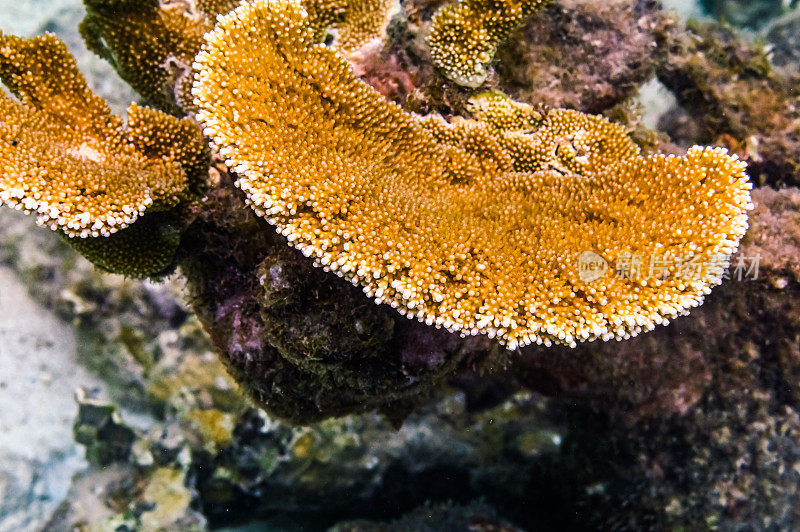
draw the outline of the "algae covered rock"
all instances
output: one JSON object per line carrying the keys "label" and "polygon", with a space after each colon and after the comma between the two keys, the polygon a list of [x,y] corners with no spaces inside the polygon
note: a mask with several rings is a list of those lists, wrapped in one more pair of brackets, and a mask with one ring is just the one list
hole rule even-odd
{"label": "algae covered rock", "polygon": [[[691,115],[689,122],[696,125],[697,133],[690,142],[710,142],[726,146],[749,163],[748,170],[752,178],[757,182],[775,185],[796,185],[799,165],[798,95],[795,89],[798,83],[797,74],[773,68],[765,46],[749,44],[729,28],[690,22],[686,32],[677,34],[669,43],[669,57],[659,66],[657,74],[660,81],[675,94],[678,101]],[[675,131],[678,138],[681,132]]]}
{"label": "algae covered rock", "polygon": [[604,2],[588,2],[560,0],[531,17],[498,48],[496,67],[500,88],[518,100],[580,110],[590,113],[600,113],[635,95],[642,84],[652,77],[656,67],[666,54],[668,40],[677,25],[673,17],[661,10],[657,2],[632,0]]}
{"label": "algae covered rock", "polygon": [[[374,305],[349,283],[314,268],[303,254],[287,247],[284,240],[246,206],[240,192],[226,183],[209,193],[205,210],[187,234],[187,240],[203,244],[189,252],[180,266],[190,279],[190,297],[196,312],[233,376],[273,413],[302,423],[355,411],[362,412],[378,408],[401,419],[412,400],[423,398],[457,366],[500,351],[481,339],[459,340],[449,333],[406,320],[385,308]],[[242,248],[231,244],[248,234],[250,244]]]}

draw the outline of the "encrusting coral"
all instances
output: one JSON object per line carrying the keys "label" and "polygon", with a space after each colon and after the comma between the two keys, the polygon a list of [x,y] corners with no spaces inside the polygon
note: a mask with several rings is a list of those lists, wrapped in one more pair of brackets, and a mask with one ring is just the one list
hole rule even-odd
{"label": "encrusting coral", "polygon": [[127,128],[121,118],[111,114],[105,102],[90,91],[65,45],[52,35],[29,39],[0,35],[0,78],[19,100],[0,94],[0,160],[4,168],[0,180],[0,203],[37,215],[39,224],[60,232],[92,261],[110,271],[136,276],[155,275],[169,267],[178,243],[174,230],[177,220],[172,215],[182,203],[198,194],[207,175],[208,149],[196,124],[133,104],[129,109]]}
{"label": "encrusting coral", "polygon": [[[150,103],[165,111],[178,115],[194,111],[190,92],[192,81],[191,64],[202,43],[204,34],[212,29],[217,16],[228,12],[239,4],[239,0],[213,0],[170,2],[155,0],[84,0],[87,14],[80,26],[80,31],[89,49],[112,64],[121,76]],[[346,52],[353,52],[373,39],[379,38],[384,32],[389,19],[397,6],[396,0],[306,0],[303,4],[309,12],[318,39],[321,43],[330,27],[336,32],[334,45]]]}
{"label": "encrusting coral", "polygon": [[[252,207],[316,263],[359,285],[378,302],[386,302],[409,317],[464,334],[486,333],[511,348],[533,342],[570,344],[596,338],[625,338],[664,322],[699,304],[710,287],[720,282],[726,255],[734,251],[747,226],[746,210],[751,207],[744,165],[721,149],[692,148],[685,158],[669,156],[642,157],[623,129],[603,119],[565,110],[545,112],[535,129],[509,129],[507,115],[518,118],[519,106],[498,101],[475,105],[479,120],[447,123],[435,116],[421,119],[388,102],[354,76],[347,61],[334,50],[315,43],[301,4],[258,0],[222,17],[196,60],[197,78],[193,92],[201,121],[238,180]],[[578,256],[589,251],[609,262],[633,256],[673,259],[647,280],[612,274],[588,282],[580,277]],[[685,276],[678,259],[703,258],[716,260],[694,276]]]}
{"label": "encrusting coral", "polygon": [[499,44],[529,15],[546,4],[549,0],[461,0],[438,10],[434,16],[428,41],[432,60],[445,76],[462,85],[475,88],[486,80],[488,63],[492,60]]}

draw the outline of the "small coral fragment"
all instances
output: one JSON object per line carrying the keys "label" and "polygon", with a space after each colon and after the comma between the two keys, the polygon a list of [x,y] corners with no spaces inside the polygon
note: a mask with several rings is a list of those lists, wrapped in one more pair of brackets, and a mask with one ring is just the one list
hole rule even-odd
{"label": "small coral fragment", "polygon": [[246,192],[251,206],[316,263],[361,286],[367,295],[423,322],[463,333],[495,336],[509,348],[533,342],[574,344],[594,338],[624,338],[663,323],[698,304],[722,276],[723,263],[716,263],[691,279],[681,275],[676,264],[647,280],[612,273],[587,281],[581,276],[579,258],[585,251],[608,262],[627,257],[723,257],[734,250],[747,226],[746,210],[752,207],[743,164],[720,149],[692,148],[686,157],[662,156],[644,158],[622,128],[603,119],[565,110],[541,113],[495,97],[473,103],[478,120],[457,120],[449,124],[437,115],[421,119],[384,100],[376,91],[355,78],[346,60],[334,50],[314,43],[304,10],[293,2],[257,0],[220,19],[197,58],[196,103],[202,111],[198,115],[229,166],[240,175],[237,185]]}
{"label": "small coral fragment", "polygon": [[399,10],[399,3],[395,0],[303,0],[302,4],[308,14],[310,24],[315,31],[315,39],[321,43],[328,31],[334,36],[332,45],[345,54],[350,54],[358,50],[363,46],[376,39],[380,41],[392,16]]}
{"label": "small coral fragment", "polygon": [[549,0],[461,0],[438,10],[433,19],[428,42],[433,61],[446,77],[463,86],[475,88],[485,81],[487,74],[487,66],[494,56],[498,46],[525,18],[546,4]]}
{"label": "small coral fragment", "polygon": [[[60,231],[95,263],[107,269],[139,276],[163,270],[170,262],[177,240],[170,232],[140,225],[135,232],[128,228],[145,214],[171,211],[200,191],[207,170],[208,152],[199,129],[190,122],[134,105],[129,108],[127,129],[119,117],[112,115],[103,101],[91,93],[65,45],[51,35],[27,39],[0,35],[0,78],[19,100],[0,94],[0,161],[4,166],[0,178],[0,203],[35,214],[38,223]],[[125,256],[130,259],[131,271],[124,270]]]}
{"label": "small coral fragment", "polygon": [[544,111],[529,105],[513,101],[505,95],[495,90],[477,95],[470,99],[468,108],[475,118],[503,131],[521,131],[539,129],[544,118]]}
{"label": "small coral fragment", "polygon": [[[238,0],[198,0],[172,1],[144,0],[84,0],[88,12],[79,28],[88,48],[112,64],[122,78],[126,81],[150,103],[165,111],[178,115],[194,111],[190,92],[192,80],[191,64],[203,41],[203,35],[213,28],[216,16],[227,13],[239,4]],[[333,45],[345,52],[353,52],[371,40],[381,36],[398,4],[396,0],[305,0],[302,4],[307,10],[315,30],[315,38],[322,42],[329,27],[337,33]]]}

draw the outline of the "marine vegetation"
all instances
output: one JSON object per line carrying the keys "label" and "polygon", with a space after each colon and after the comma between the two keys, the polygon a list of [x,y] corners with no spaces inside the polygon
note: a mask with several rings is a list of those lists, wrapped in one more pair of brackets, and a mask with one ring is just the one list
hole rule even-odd
{"label": "marine vegetation", "polygon": [[[431,98],[425,116],[403,109],[356,76],[389,47],[405,14],[394,3],[369,1],[340,3],[254,0],[230,10],[230,2],[170,3],[91,0],[81,31],[93,50],[107,59],[153,105],[184,120],[136,104],[129,109],[127,126],[90,92],[64,46],[51,35],[27,40],[6,36],[0,42],[0,78],[18,99],[2,96],[0,198],[4,204],[36,214],[38,223],[62,233],[71,245],[102,269],[137,277],[163,278],[178,266],[187,283],[190,300],[232,375],[269,411],[299,422],[378,408],[399,422],[419,399],[463,367],[495,367],[525,356],[518,347],[627,339],[684,314],[720,283],[747,225],[751,185],[741,161],[721,148],[692,146],[685,155],[644,153],[626,128],[603,117],[516,101],[497,91],[453,88],[458,117]],[[446,75],[471,88],[481,84],[497,45],[543,2],[483,4],[466,0],[440,9],[430,23],[430,58]],[[658,273],[645,279],[608,270],[587,278],[581,262],[588,257],[607,266],[635,257],[660,257]],[[681,263],[701,260],[706,266],[687,272]]]}

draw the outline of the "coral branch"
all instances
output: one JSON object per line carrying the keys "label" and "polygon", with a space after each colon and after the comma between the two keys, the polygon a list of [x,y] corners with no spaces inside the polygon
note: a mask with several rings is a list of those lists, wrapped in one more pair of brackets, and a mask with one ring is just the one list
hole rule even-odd
{"label": "coral branch", "polygon": [[155,0],[84,0],[87,13],[80,26],[80,31],[89,49],[112,64],[122,78],[126,81],[150,103],[165,111],[175,114],[181,114],[189,110],[192,60],[200,47],[204,33],[212,28],[216,15],[226,13],[237,5],[237,0],[229,0],[160,2]]}
{"label": "coral branch", "polygon": [[[203,35],[214,27],[216,16],[227,13],[239,4],[238,0],[184,0],[180,1],[136,0],[84,0],[87,14],[80,27],[82,36],[91,50],[111,63],[122,77],[149,102],[163,110],[178,115],[194,111],[190,92],[193,76],[191,64],[203,41]],[[381,39],[390,18],[397,8],[397,0],[307,0],[302,3],[309,13],[317,42],[324,40],[329,29],[336,33],[334,44],[345,52],[352,52],[374,39]]]}

